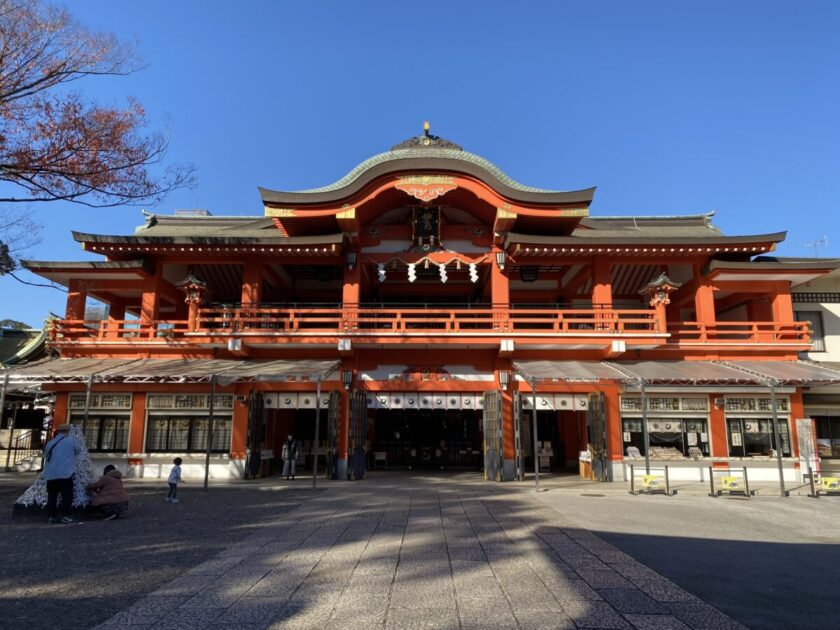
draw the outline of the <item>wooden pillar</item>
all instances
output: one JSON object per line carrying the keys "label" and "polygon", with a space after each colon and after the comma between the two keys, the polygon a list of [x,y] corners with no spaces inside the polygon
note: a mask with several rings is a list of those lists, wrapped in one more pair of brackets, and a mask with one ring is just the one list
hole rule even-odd
{"label": "wooden pillar", "polygon": [[110,338],[116,338],[121,336],[120,324],[125,318],[125,304],[109,304],[108,321],[108,331],[107,336]]}
{"label": "wooden pillar", "polygon": [[136,392],[132,394],[133,399],[130,420],[129,444],[128,449],[129,454],[138,454],[143,453],[144,447],[144,438],[146,431],[146,396],[145,392]]}
{"label": "wooden pillar", "polygon": [[[506,369],[510,374],[510,382],[507,390],[502,390],[502,421],[503,443],[503,461],[513,461],[515,458],[515,435],[513,397],[513,393],[517,386],[518,381],[515,380],[513,371],[508,368]],[[496,387],[501,388],[498,377],[498,371],[496,371]]]}
{"label": "wooden pillar", "polygon": [[707,324],[713,326],[716,322],[714,299],[713,286],[701,280],[699,285],[695,294],[695,304],[696,322],[703,324]]}
{"label": "wooden pillar", "polygon": [[747,310],[747,320],[755,322],[763,322],[774,321],[773,312],[770,300],[764,296],[760,296],[748,302],[746,306]]}
{"label": "wooden pillar", "polygon": [[[69,392],[57,392],[53,412],[52,427],[67,423],[69,419],[68,409],[69,397]],[[52,439],[52,435],[48,435],[48,439]]]}
{"label": "wooden pillar", "polygon": [[[244,470],[244,460],[246,456],[249,416],[249,405],[236,403],[235,402],[233,412],[231,450],[230,455],[231,459],[238,459],[243,461],[242,465]],[[245,394],[246,392],[237,390],[237,393]]]}
{"label": "wooden pillar", "polygon": [[606,443],[609,461],[623,461],[623,437],[619,393],[619,389],[617,385],[612,385],[604,388],[604,405],[606,436]]}
{"label": "wooden pillar", "polygon": [[82,287],[83,284],[81,280],[70,280],[68,288],[68,292],[67,296],[65,318],[69,320],[83,320],[85,315],[87,292]]}
{"label": "wooden pillar", "polygon": [[349,457],[348,455],[350,412],[351,397],[350,393],[342,387],[339,390],[338,412],[337,459],[338,457],[337,474],[339,480],[347,480]]}
{"label": "wooden pillar", "polygon": [[352,330],[357,328],[358,309],[361,297],[361,267],[356,263],[351,270],[345,264],[344,269],[342,296],[342,302],[344,326],[344,330]]}
{"label": "wooden pillar", "polygon": [[593,284],[592,289],[591,299],[594,306],[602,306],[608,308],[612,308],[612,295],[611,274],[612,260],[601,256],[593,258],[592,269],[592,280]]}
{"label": "wooden pillar", "polygon": [[509,277],[505,274],[504,270],[500,269],[496,260],[496,253],[502,251],[495,247],[491,253],[492,258],[491,265],[490,283],[491,293],[491,302],[494,313],[494,330],[501,332],[507,330],[510,304],[510,298]]}
{"label": "wooden pillar", "polygon": [[243,308],[250,307],[258,307],[261,301],[262,286],[263,266],[262,261],[258,259],[247,259],[244,264],[243,279],[241,294],[241,304]]}
{"label": "wooden pillar", "polygon": [[727,432],[725,420],[725,411],[724,407],[715,405],[715,400],[724,398],[724,394],[712,394],[709,401],[710,405],[710,409],[709,428],[711,444],[711,456],[716,457],[724,458],[728,457],[728,447]]}
{"label": "wooden pillar", "polygon": [[776,323],[790,323],[794,321],[794,315],[789,282],[777,281],[775,290],[772,296],[771,301],[773,321]]}

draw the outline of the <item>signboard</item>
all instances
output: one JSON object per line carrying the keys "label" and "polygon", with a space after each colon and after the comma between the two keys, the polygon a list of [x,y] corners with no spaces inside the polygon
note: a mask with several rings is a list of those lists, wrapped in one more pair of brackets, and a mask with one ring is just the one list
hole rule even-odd
{"label": "signboard", "polygon": [[263,449],[261,452],[261,459],[264,460],[272,459],[274,458],[273,449]]}
{"label": "signboard", "polygon": [[823,446],[816,438],[815,424],[811,418],[796,419],[797,440],[799,452],[800,468],[802,475],[807,474],[809,466],[816,473],[820,472],[820,459],[824,450]]}

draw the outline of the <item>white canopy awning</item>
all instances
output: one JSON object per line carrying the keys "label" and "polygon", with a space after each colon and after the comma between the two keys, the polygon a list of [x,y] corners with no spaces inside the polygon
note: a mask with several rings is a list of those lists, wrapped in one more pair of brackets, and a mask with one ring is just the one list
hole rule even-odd
{"label": "white canopy awning", "polygon": [[221,386],[241,382],[295,380],[326,380],[336,369],[340,362],[332,360],[298,360],[248,361],[207,359],[50,359],[29,365],[2,371],[0,377],[8,373],[10,387],[16,387],[47,383],[74,383],[85,382],[92,376],[96,382],[149,383],[154,382],[179,383],[198,383],[209,382],[214,375]]}

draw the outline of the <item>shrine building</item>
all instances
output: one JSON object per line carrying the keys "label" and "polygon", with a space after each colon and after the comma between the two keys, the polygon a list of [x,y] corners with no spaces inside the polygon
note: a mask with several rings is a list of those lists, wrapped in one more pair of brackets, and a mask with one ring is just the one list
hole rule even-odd
{"label": "shrine building", "polygon": [[[626,479],[629,467],[669,465],[673,478],[702,480],[709,470],[748,466],[753,479],[775,479],[780,465],[787,480],[798,480],[815,461],[813,423],[805,413],[803,394],[811,388],[840,382],[840,372],[798,358],[812,348],[809,323],[794,319],[791,289],[832,272],[833,266],[755,259],[773,252],[785,232],[725,236],[713,223],[713,213],[681,216],[599,216],[590,212],[595,188],[560,192],[517,183],[486,159],[435,135],[425,132],[366,160],[333,184],[293,193],[260,188],[264,212],[257,216],[213,216],[203,211],[149,214],[133,234],[72,233],[82,249],[102,257],[88,262],[24,261],[24,268],[68,289],[66,313],[52,324],[50,340],[57,357],[3,372],[4,390],[36,389],[54,393],[54,422],[80,424],[95,460],[114,463],[136,476],[158,476],[180,455],[187,475],[199,475],[210,451],[210,477],[254,478],[279,473],[282,441],[291,433],[300,443],[299,468],[311,470],[316,456],[319,473],[337,479],[360,479],[372,471],[418,469],[482,471],[486,480],[518,480],[533,472],[574,474],[605,481]],[[107,304],[107,318],[85,321],[87,300]]]}

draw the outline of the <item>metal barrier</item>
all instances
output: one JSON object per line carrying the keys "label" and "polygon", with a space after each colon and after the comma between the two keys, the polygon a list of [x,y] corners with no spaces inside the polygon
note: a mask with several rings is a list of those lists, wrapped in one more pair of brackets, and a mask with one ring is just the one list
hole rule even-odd
{"label": "metal barrier", "polygon": [[812,468],[809,465],[808,472],[811,493],[808,495],[814,498],[818,498],[821,496],[840,496],[840,477],[834,477],[816,476]]}
{"label": "metal barrier", "polygon": [[636,479],[635,466],[630,464],[630,494],[636,495],[645,494],[664,494],[668,496],[673,496],[677,494],[677,490],[672,490],[670,486],[669,474],[669,470],[668,466],[664,466],[664,476],[650,474],[646,469],[644,474],[640,476],[641,484],[641,488],[636,489]]}
{"label": "metal barrier", "polygon": [[[725,495],[730,496],[743,496],[748,498],[755,495],[755,491],[750,490],[747,469],[746,467],[738,469],[714,470],[713,466],[709,466],[710,493],[709,496],[716,497]],[[726,473],[720,478],[721,482],[721,488],[716,490],[715,477],[715,473]],[[740,472],[740,476],[733,474]]]}

